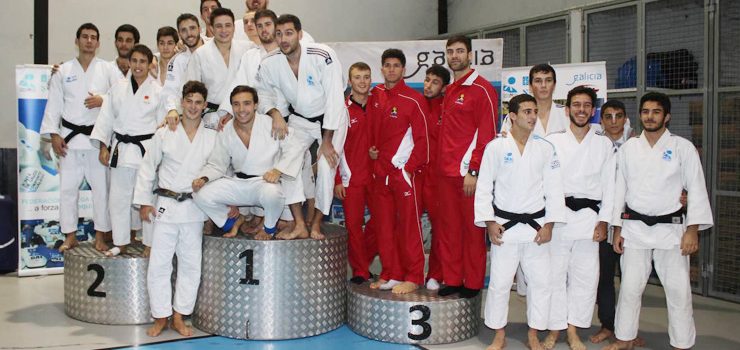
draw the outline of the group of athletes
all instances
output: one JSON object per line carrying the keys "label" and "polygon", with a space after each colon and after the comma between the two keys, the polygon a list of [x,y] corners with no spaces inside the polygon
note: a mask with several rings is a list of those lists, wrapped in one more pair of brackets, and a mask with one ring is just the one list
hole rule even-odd
{"label": "group of athletes", "polygon": [[[497,332],[489,349],[504,349],[511,281],[527,299],[528,346],[533,349],[552,349],[565,329],[570,349],[586,349],[576,330],[589,327],[597,303],[602,327],[589,341],[597,343],[616,338],[606,349],[627,349],[642,343],[637,336],[641,297],[654,263],[668,300],[670,345],[678,349],[692,348],[695,337],[689,276],[689,255],[698,249],[698,232],[713,225],[700,158],[692,143],[667,131],[672,105],[667,95],[653,92],[642,95],[638,110],[642,133],[634,136],[624,104],[612,99],[601,106],[600,124],[590,123],[597,110],[596,91],[581,85],[569,91],[564,107],[553,102],[557,73],[547,64],[534,65],[529,74],[530,93],[513,96],[497,136],[498,93],[471,65],[473,54],[470,38],[451,36],[445,46],[447,66],[433,65],[426,70],[422,94],[404,83],[406,57],[400,49],[385,49],[379,61],[384,83],[371,86],[371,64],[356,61],[345,71],[331,47],[314,42],[293,14],[276,15],[265,0],[246,1],[247,11],[240,19],[215,0],[200,0],[203,29],[195,15],[181,14],[173,26],[157,30],[157,55],[141,43],[137,28],[124,24],[114,33],[118,57],[110,62],[95,57],[101,40],[96,26],[85,22],[75,33],[79,56],[54,68],[41,133],[49,138],[60,167],[60,227],[66,238],[61,251],[76,247],[78,191],[84,179],[92,189],[96,248],[110,257],[124,253],[139,229],[149,260],[147,280],[154,323],[147,334],[157,337],[168,325],[186,337],[193,333],[182,318],[193,311],[200,281],[202,234],[211,232],[208,221],[232,238],[242,232],[256,239],[324,239],[320,224],[335,197],[343,202],[352,282],[402,295],[425,287],[441,296],[476,297],[484,286],[488,237],[490,244],[490,278],[485,306],[485,324]],[[420,216],[426,210],[433,227],[427,274]],[[615,306],[614,271],[621,253],[620,302]],[[178,267],[174,298],[170,282],[173,255],[178,255]],[[369,267],[378,254],[383,269],[373,277]],[[542,341],[538,331],[550,330]],[[372,218],[365,223],[366,206]]]}

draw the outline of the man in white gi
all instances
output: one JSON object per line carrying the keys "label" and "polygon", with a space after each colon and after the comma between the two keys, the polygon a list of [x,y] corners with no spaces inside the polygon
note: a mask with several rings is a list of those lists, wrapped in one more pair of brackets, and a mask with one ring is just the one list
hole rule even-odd
{"label": "man in white gi", "polygon": [[[256,46],[254,44],[233,39],[234,31],[234,16],[231,10],[224,8],[216,8],[211,14],[210,22],[215,35],[213,40],[207,42],[200,48],[194,52],[188,64],[187,73],[187,80],[195,80],[203,82],[209,91],[207,113],[218,111],[218,106],[229,94],[228,86],[239,68],[240,60],[246,50]],[[205,120],[207,127],[217,128],[218,116]],[[175,119],[178,115],[177,111],[173,109],[169,113]]]}
{"label": "man in white gi", "polygon": [[550,333],[542,343],[547,350],[555,347],[560,331],[567,328],[567,340],[571,350],[586,350],[577,333],[577,328],[590,328],[593,314],[599,277],[599,242],[607,238],[607,226],[613,216],[613,200],[616,165],[615,150],[610,139],[588,122],[595,112],[596,93],[591,87],[577,86],[568,92],[565,110],[570,119],[570,126],[561,132],[552,133],[546,137],[555,147],[563,175],[563,188],[567,209],[566,224],[555,228],[550,242],[552,295],[548,329]]}
{"label": "man in white gi", "polygon": [[140,36],[138,29],[132,25],[128,24],[123,24],[116,29],[114,37],[115,37],[115,46],[118,54],[117,58],[110,62],[113,67],[117,68],[116,71],[118,74],[118,79],[121,79],[127,76],[129,72],[129,58],[133,46],[139,43]]}
{"label": "man in white gi", "polygon": [[116,74],[108,63],[95,56],[99,45],[99,30],[93,23],[85,23],[77,29],[75,43],[79,52],[77,57],[62,64],[56,74],[52,75],[49,86],[49,95],[40,131],[41,135],[50,135],[53,150],[59,159],[60,189],[60,229],[66,236],[64,243],[60,247],[58,251],[62,252],[78,245],[76,234],[78,226],[78,208],[79,188],[84,178],[89,183],[92,191],[94,228],[96,232],[95,245],[97,250],[104,251],[108,249],[103,236],[104,232],[110,231],[110,219],[108,211],[108,169],[97,161],[97,152],[90,141],[89,136],[97,119],[103,101],[102,97],[116,81]]}
{"label": "man in white gi", "polygon": [[[238,86],[231,93],[232,107],[235,117],[218,136],[216,144],[207,163],[201,170],[197,179],[192,182],[195,202],[213,221],[219,227],[226,233],[223,237],[235,237],[244,218],[237,213],[230,213],[230,206],[259,206],[265,209],[263,226],[254,238],[261,240],[271,239],[277,231],[276,225],[285,204],[285,197],[283,187],[279,182],[281,178],[294,178],[298,173],[299,166],[290,166],[292,173],[276,164],[277,159],[281,156],[299,165],[303,152],[296,146],[288,143],[294,139],[292,135],[282,140],[275,140],[271,135],[272,119],[265,115],[256,113],[259,100],[256,89],[246,86]],[[234,177],[225,176],[230,166],[234,169]],[[285,192],[295,191],[286,187]]]}
{"label": "man in white gi", "polygon": [[[109,204],[114,243],[115,247],[105,253],[110,257],[126,252],[126,247],[130,242],[130,229],[141,225],[138,213],[132,217],[132,202],[137,173],[139,166],[153,135],[164,115],[164,104],[160,97],[161,87],[155,79],[149,75],[149,67],[153,59],[153,54],[145,45],[135,45],[130,56],[131,77],[120,81],[112,87],[101,109],[100,115],[91,135],[91,139],[99,142],[99,161],[110,168],[110,183]],[[151,246],[151,226],[144,222],[143,229],[143,242],[147,247]]]}
{"label": "man in white gi", "polygon": [[[325,45],[313,43],[299,43],[302,36],[301,23],[297,16],[285,14],[278,18],[276,32],[280,52],[268,56],[261,63],[258,74],[258,81],[274,91],[276,98],[268,108],[279,137],[284,135],[283,116],[289,117],[289,124],[296,132],[295,138],[302,152],[306,151],[315,140],[319,141],[318,166],[316,185],[316,208],[328,216],[332,199],[334,178],[339,158],[337,151],[341,152],[346,135],[348,120],[343,94],[345,87],[341,65],[332,49]],[[291,234],[280,237],[286,239],[305,238],[324,239],[320,227],[321,217],[312,221],[310,232],[307,230],[300,203],[288,203],[297,225]],[[287,167],[288,159],[281,159],[280,164]]]}
{"label": "man in white gi", "polygon": [[[186,80],[187,68],[191,57],[193,53],[205,43],[200,36],[200,26],[197,18],[192,14],[186,13],[178,16],[176,23],[177,28],[180,39],[184,44],[186,49],[175,55],[170,61],[167,66],[166,77],[163,86],[162,95],[166,100],[168,110],[175,110],[175,114],[179,115],[176,111],[179,105],[183,86]],[[172,120],[171,131],[177,126],[177,118]]]}
{"label": "man in white gi", "polygon": [[[133,203],[139,206],[141,220],[153,223],[153,239],[147,274],[147,282],[150,306],[154,323],[146,333],[151,337],[157,337],[167,325],[168,318],[172,315],[172,328],[184,336],[191,336],[193,332],[183,321],[183,315],[190,315],[194,308],[201,275],[201,248],[203,223],[207,217],[192,200],[192,182],[206,163],[216,141],[217,131],[204,128],[201,118],[208,92],[202,83],[192,80],[184,85],[182,96],[183,118],[175,132],[163,127],[157,130],[141,163],[138,174]],[[171,279],[173,254],[177,254],[177,274],[173,306]]]}
{"label": "man in white gi", "polygon": [[222,7],[219,0],[201,0],[200,7],[200,16],[203,22],[203,26],[201,29],[200,35],[203,41],[208,41],[213,39],[214,35],[212,25],[211,27],[210,17],[213,11],[214,10]]}
{"label": "man in white gi", "polygon": [[[548,64],[539,64],[532,67],[529,72],[529,86],[531,94],[537,100],[538,112],[538,118],[533,134],[544,137],[553,132],[557,132],[565,130],[569,126],[569,121],[562,105],[556,104],[553,100],[553,95],[556,85],[556,74],[554,68]],[[511,126],[510,120],[506,117],[502,123],[501,130],[502,134],[508,132]]]}
{"label": "man in white gi", "polygon": [[168,69],[170,65],[170,62],[176,53],[176,47],[179,37],[177,30],[169,26],[161,27],[157,32],[157,48],[159,52],[155,56],[154,75],[162,86],[166,83],[168,74]]}
{"label": "man in white gi", "polygon": [[507,321],[511,282],[520,263],[528,281],[527,296],[528,346],[534,350],[544,349],[538,338],[537,331],[547,329],[551,293],[549,245],[544,244],[550,241],[554,223],[564,223],[566,215],[559,160],[553,145],[548,141],[532,133],[537,119],[537,107],[535,97],[523,94],[513,97],[509,104],[509,117],[512,122],[512,128],[506,136],[495,139],[488,144],[483,156],[475,194],[475,224],[481,227],[486,227],[492,243],[490,253],[491,269],[485,311],[485,324],[497,332],[488,350],[499,350],[505,348],[505,328]]}
{"label": "man in white gi", "polygon": [[[671,105],[669,97],[662,93],[650,92],[641,97],[639,110],[643,131],[640,136],[629,139],[619,150],[617,156],[618,168],[615,198],[613,246],[616,252],[623,254],[621,264],[622,277],[615,321],[615,335],[618,341],[603,349],[631,349],[638,330],[642,295],[652,268],[651,261],[665,290],[669,319],[668,330],[671,346],[676,349],[687,349],[694,346],[696,333],[694,324],[689,269],[689,255],[698,250],[698,231],[710,228],[714,224],[700,159],[696,148],[690,141],[669,132],[666,125],[671,119]],[[684,189],[688,192],[688,202],[685,210],[679,200]]]}

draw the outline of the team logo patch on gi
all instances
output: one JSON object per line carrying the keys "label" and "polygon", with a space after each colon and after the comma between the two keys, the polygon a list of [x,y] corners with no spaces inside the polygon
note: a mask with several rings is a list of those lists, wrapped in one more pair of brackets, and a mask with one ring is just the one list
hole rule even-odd
{"label": "team logo patch on gi", "polygon": [[666,150],[665,152],[664,150],[663,157],[662,155],[663,160],[667,161],[671,161],[672,157],[672,150]]}
{"label": "team logo patch on gi", "polygon": [[513,163],[513,156],[512,152],[509,152],[505,154],[504,159],[504,164],[509,164]]}
{"label": "team logo patch on gi", "polygon": [[68,83],[69,83],[73,82],[77,80],[77,76],[75,75],[71,75],[73,76],[69,76],[65,78],[65,82]]}
{"label": "team logo patch on gi", "polygon": [[460,94],[460,95],[455,102],[457,104],[458,104],[462,105],[464,102],[464,94]]}
{"label": "team logo patch on gi", "polygon": [[556,169],[560,167],[560,165],[559,160],[556,159],[551,162],[551,169]]}
{"label": "team logo patch on gi", "polygon": [[308,86],[313,86],[315,85],[314,81],[313,76],[309,75],[307,78],[307,82]]}
{"label": "team logo patch on gi", "polygon": [[391,118],[397,118],[398,116],[398,111],[397,107],[392,107],[392,109],[390,115]]}

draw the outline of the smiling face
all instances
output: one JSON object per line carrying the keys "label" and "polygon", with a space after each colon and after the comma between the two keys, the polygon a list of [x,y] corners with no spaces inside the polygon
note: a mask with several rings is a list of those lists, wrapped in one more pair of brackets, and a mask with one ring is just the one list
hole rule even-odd
{"label": "smiling face", "polygon": [[571,99],[570,106],[566,106],[565,110],[573,124],[580,128],[582,128],[586,126],[593,115],[595,110],[590,96],[586,94],[575,94]]}
{"label": "smiling face", "polygon": [[248,124],[253,120],[255,116],[255,112],[257,105],[254,101],[254,96],[249,92],[241,92],[236,94],[235,94],[231,100],[232,109],[234,113],[235,121],[240,124]]}
{"label": "smiling face", "polygon": [[214,39],[219,43],[223,44],[230,43],[233,38],[234,32],[234,25],[233,21],[231,17],[227,15],[221,15],[214,18],[212,25],[213,30],[214,34]]}
{"label": "smiling face", "polygon": [[530,101],[526,101],[519,104],[519,109],[517,113],[509,113],[509,117],[512,122],[512,129],[518,129],[525,132],[530,132],[534,129],[537,119],[537,111],[538,111],[536,103]]}
{"label": "smiling face", "polygon": [[182,99],[183,115],[186,119],[191,120],[197,120],[202,117],[202,113],[206,105],[204,97],[199,93],[195,92],[187,95]]}
{"label": "smiling face", "polygon": [[139,52],[133,52],[129,60],[129,68],[132,75],[136,80],[145,80],[149,72],[149,66],[151,62],[148,57],[144,54]]}
{"label": "smiling face", "polygon": [[192,48],[196,47],[199,41],[200,37],[200,29],[199,24],[195,21],[191,19],[187,19],[182,21],[179,25],[178,30],[180,37],[188,48]]}
{"label": "smiling face", "polygon": [[349,80],[350,87],[353,95],[367,95],[369,91],[371,83],[371,72],[370,70],[354,68],[350,73]]}
{"label": "smiling face", "polygon": [[245,4],[248,9],[252,11],[267,9],[269,0],[245,0]]}

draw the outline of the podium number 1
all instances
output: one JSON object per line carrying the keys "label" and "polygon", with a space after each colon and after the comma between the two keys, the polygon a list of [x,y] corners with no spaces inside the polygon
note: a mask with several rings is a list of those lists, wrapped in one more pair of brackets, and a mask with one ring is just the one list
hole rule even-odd
{"label": "podium number 1", "polygon": [[251,248],[240,253],[238,257],[240,259],[244,258],[246,263],[245,270],[245,278],[240,279],[239,282],[241,284],[255,285],[259,285],[259,280],[253,278],[253,269],[254,265],[253,258],[253,251]]}
{"label": "podium number 1", "polygon": [[421,318],[411,321],[412,326],[413,325],[422,327],[422,332],[419,334],[408,333],[408,336],[410,339],[418,341],[426,339],[431,335],[432,329],[431,325],[427,322],[430,318],[431,314],[431,310],[427,306],[423,305],[415,305],[409,308],[409,312],[412,313],[415,311],[421,311]]}

